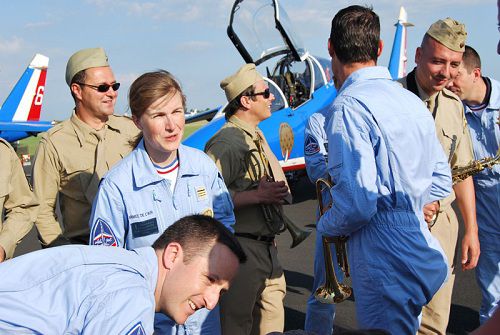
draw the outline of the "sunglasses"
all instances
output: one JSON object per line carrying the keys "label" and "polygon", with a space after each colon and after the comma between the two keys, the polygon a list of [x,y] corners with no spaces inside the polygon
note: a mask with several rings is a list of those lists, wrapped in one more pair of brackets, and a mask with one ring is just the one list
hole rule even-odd
{"label": "sunglasses", "polygon": [[101,93],[106,93],[111,88],[114,90],[112,91],[116,91],[119,89],[120,85],[120,83],[116,83],[109,85],[110,84],[93,85],[84,83],[76,82],[76,84],[90,87],[96,90]]}
{"label": "sunglasses", "polygon": [[262,95],[264,99],[268,99],[269,98],[271,93],[270,94],[270,89],[268,88],[267,87],[264,91],[256,93],[250,94],[247,96],[255,96]]}

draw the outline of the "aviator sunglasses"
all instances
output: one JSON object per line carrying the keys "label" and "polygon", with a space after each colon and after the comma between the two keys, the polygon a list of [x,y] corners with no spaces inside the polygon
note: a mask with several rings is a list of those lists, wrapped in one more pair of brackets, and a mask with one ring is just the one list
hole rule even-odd
{"label": "aviator sunglasses", "polygon": [[268,88],[267,87],[264,91],[256,93],[250,94],[247,96],[255,96],[262,95],[264,99],[268,99],[269,98],[271,93],[270,94],[270,89]]}
{"label": "aviator sunglasses", "polygon": [[110,85],[108,84],[94,85],[77,82],[76,83],[76,84],[90,87],[96,90],[101,93],[105,93],[108,92],[109,88],[111,88],[114,90],[112,91],[117,91],[119,89],[120,85],[120,83],[115,83]]}

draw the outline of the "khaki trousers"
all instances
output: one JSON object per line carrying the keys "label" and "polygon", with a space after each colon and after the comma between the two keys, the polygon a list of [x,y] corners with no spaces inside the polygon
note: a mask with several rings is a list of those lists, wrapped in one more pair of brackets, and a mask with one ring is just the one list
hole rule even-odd
{"label": "khaki trousers", "polygon": [[247,262],[241,265],[237,275],[227,293],[221,296],[220,305],[221,326],[223,335],[263,335],[272,332],[283,332],[284,326],[284,307],[283,302],[286,290],[286,284],[282,268],[277,257],[277,250],[274,244],[257,241],[237,236],[247,256]]}
{"label": "khaki trousers", "polygon": [[446,335],[446,330],[448,323],[450,311],[453,286],[455,278],[454,267],[456,259],[456,255],[458,235],[458,220],[451,205],[438,215],[437,221],[431,230],[431,234],[438,239],[447,257],[450,270],[448,279],[433,297],[431,301],[422,309],[422,319],[418,334],[439,334]]}

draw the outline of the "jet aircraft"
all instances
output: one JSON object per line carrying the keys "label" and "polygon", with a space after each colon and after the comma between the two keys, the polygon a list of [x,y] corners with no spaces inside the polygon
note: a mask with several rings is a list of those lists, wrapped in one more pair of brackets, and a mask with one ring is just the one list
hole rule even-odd
{"label": "jet aircraft", "polygon": [[39,121],[45,88],[45,84],[49,58],[40,54],[36,54],[15,86],[3,104],[0,109],[0,136],[9,142],[13,142],[48,130],[53,126],[53,122],[47,121]]}
{"label": "jet aircraft", "polygon": [[[275,98],[271,107],[272,113],[271,117],[261,122],[258,127],[263,131],[270,146],[288,177],[292,179],[302,174],[305,168],[304,153],[304,130],[307,119],[314,113],[329,107],[336,96],[337,92],[334,86],[330,60],[313,56],[304,47],[298,35],[294,33],[287,13],[277,0],[236,0],[232,8],[227,33],[246,63],[254,63],[261,68],[264,62],[271,65],[272,72],[268,64],[260,73],[267,74],[264,78]],[[205,119],[212,120],[184,140],[184,144],[203,150],[206,143],[225,123],[224,112],[226,106],[197,115],[196,120]],[[394,78],[401,76],[399,66],[404,66],[406,61],[406,12],[402,9],[398,20],[391,62],[395,70],[392,74]],[[188,118],[187,122],[194,120]]]}

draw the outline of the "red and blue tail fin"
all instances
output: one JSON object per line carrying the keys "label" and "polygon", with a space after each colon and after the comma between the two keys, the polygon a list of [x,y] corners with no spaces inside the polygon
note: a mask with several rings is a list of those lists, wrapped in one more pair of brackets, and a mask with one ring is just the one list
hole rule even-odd
{"label": "red and blue tail fin", "polygon": [[0,121],[12,121],[16,122],[23,121],[38,121],[40,118],[41,108],[44,96],[45,84],[49,58],[40,54],[36,54],[31,62],[5,101],[0,110]]}
{"label": "red and blue tail fin", "polygon": [[405,9],[401,6],[398,21],[395,25],[396,29],[393,46],[390,58],[389,65],[389,71],[393,79],[397,79],[402,77],[406,75],[407,53],[407,27],[414,25],[407,22],[407,14]]}

